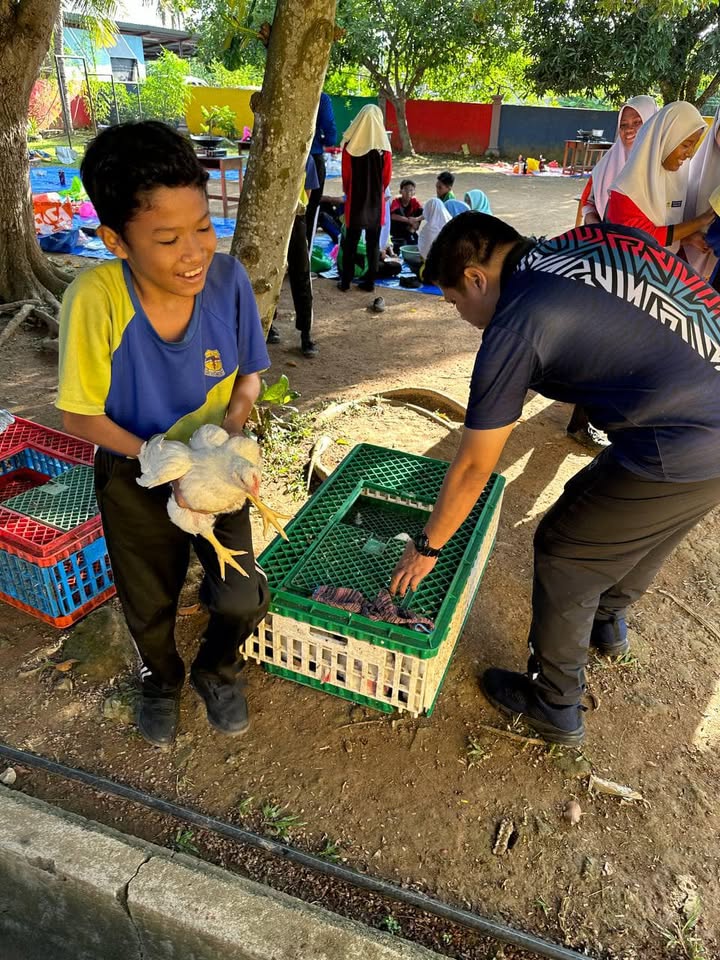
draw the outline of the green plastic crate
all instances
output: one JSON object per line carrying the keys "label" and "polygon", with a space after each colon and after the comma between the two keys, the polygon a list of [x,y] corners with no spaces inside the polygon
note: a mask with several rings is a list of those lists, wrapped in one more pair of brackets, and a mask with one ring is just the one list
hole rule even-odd
{"label": "green plastic crate", "polygon": [[446,462],[363,443],[356,447],[287,526],[288,542],[277,538],[258,559],[270,582],[272,600],[266,619],[246,644],[245,656],[263,662],[268,671],[381,710],[406,710],[415,715],[432,710],[455,645],[473,601],[494,541],[504,480],[494,474],[465,523],[446,546],[432,572],[422,582],[408,604],[413,611],[434,620],[435,628],[430,634],[360,616],[311,600],[312,591],[321,584],[357,588],[370,600],[387,584],[408,537],[423,526],[436,500],[448,466]]}
{"label": "green plastic crate", "polygon": [[70,531],[98,513],[94,484],[93,466],[81,465],[72,468],[51,481],[26,491],[6,501],[3,506],[23,515],[64,531]]}

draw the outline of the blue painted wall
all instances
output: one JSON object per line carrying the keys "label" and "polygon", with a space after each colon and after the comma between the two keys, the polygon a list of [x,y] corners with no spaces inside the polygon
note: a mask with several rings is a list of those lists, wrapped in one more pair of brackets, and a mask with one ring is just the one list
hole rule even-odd
{"label": "blue painted wall", "polygon": [[[115,35],[115,43],[108,47],[98,47],[94,45],[89,33],[84,29],[73,27],[65,27],[64,38],[66,52],[78,56],[84,56],[88,62],[88,72],[109,76],[111,72],[111,57],[134,59],[138,62],[138,73],[140,80],[146,76],[144,52],[142,38],[130,35],[119,34]],[[66,69],[69,74],[81,74],[82,68],[80,61],[66,61]]]}
{"label": "blue painted wall", "polygon": [[565,140],[575,138],[578,130],[603,129],[605,140],[614,140],[617,122],[617,111],[604,111],[569,108],[510,105],[502,104],[499,137],[500,154],[507,159],[514,159],[519,155],[536,157],[541,153],[549,160],[555,159],[562,164]]}

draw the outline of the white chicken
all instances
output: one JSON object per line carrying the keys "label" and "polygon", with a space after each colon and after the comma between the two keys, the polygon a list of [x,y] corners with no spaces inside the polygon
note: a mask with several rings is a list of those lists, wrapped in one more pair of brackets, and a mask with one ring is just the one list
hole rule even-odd
{"label": "white chicken", "polygon": [[207,423],[197,429],[186,444],[178,441],[169,441],[162,435],[156,435],[142,445],[139,457],[142,473],[137,481],[139,485],[150,488],[177,480],[181,497],[188,507],[179,506],[173,491],[168,501],[167,509],[171,520],[188,533],[201,536],[210,542],[217,554],[221,577],[225,579],[225,565],[230,565],[244,575],[249,576],[235,558],[247,552],[227,548],[215,537],[214,526],[217,515],[239,511],[249,499],[261,513],[265,534],[271,524],[287,539],[278,519],[289,519],[286,515],[275,513],[259,499],[261,475],[261,452],[258,444],[250,438],[229,435],[222,427]]}

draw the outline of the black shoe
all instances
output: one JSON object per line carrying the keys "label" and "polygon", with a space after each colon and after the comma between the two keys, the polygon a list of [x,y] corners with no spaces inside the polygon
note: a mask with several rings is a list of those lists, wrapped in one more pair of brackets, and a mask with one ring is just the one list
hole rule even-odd
{"label": "black shoe", "polygon": [[267,337],[267,343],[276,344],[280,342],[281,338],[279,333],[275,327],[271,324]]}
{"label": "black shoe", "polygon": [[374,292],[375,288],[375,284],[368,281],[360,281],[357,286],[358,289],[364,292]]}
{"label": "black shoe", "polygon": [[317,346],[314,341],[309,339],[307,340],[303,340],[301,344],[302,355],[308,358],[313,358],[317,356],[319,352]]}
{"label": "black shoe", "polygon": [[179,716],[180,691],[173,693],[163,693],[153,686],[147,683],[143,685],[136,709],[136,722],[138,730],[145,740],[156,746],[165,747],[172,745],[176,738]]}
{"label": "black shoe", "polygon": [[582,427],[574,431],[568,429],[566,432],[567,436],[582,445],[592,450],[606,447],[610,445],[610,441],[604,432],[590,424],[586,427]]}
{"label": "black shoe", "polygon": [[627,624],[623,617],[617,619],[603,622],[596,620],[593,624],[590,640],[591,645],[596,648],[599,654],[610,657],[621,657],[629,652],[630,646],[627,636]]}
{"label": "black shoe", "polygon": [[240,735],[245,733],[249,727],[247,704],[243,691],[244,685],[240,677],[233,682],[228,682],[216,673],[203,670],[191,670],[190,685],[206,704],[208,723],[220,732],[231,735]]}
{"label": "black shoe", "polygon": [[367,309],[372,312],[379,313],[385,312],[386,308],[386,305],[383,297],[377,297]]}
{"label": "black shoe", "polygon": [[340,280],[337,284],[337,289],[341,291],[342,292],[347,292],[350,288],[350,284],[346,284],[345,282],[341,281]]}
{"label": "black shoe", "polygon": [[577,746],[583,742],[585,731],[581,705],[577,704],[569,706],[556,706],[545,701],[539,694],[527,675],[496,668],[491,668],[485,672],[481,680],[481,687],[485,695],[492,705],[502,712],[511,716],[520,715],[524,722],[548,742],[571,746]]}

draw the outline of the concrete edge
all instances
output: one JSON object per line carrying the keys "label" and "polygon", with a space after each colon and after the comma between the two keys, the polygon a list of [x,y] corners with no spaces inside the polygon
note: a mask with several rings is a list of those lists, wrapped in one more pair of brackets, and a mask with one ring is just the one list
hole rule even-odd
{"label": "concrete edge", "polygon": [[140,840],[12,790],[0,786],[0,934],[4,960],[136,960],[342,960],[357,957],[370,960],[432,960],[440,955],[401,939],[373,929],[201,861]]}

